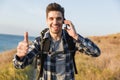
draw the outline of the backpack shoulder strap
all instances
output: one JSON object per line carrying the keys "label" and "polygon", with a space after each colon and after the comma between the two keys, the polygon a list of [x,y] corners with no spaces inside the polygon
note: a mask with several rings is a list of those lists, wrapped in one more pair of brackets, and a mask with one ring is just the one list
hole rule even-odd
{"label": "backpack shoulder strap", "polygon": [[41,47],[40,45],[41,49],[41,53],[38,54],[38,56],[40,56],[41,65],[40,66],[40,72],[38,74],[37,80],[39,80],[39,78],[43,76],[43,71],[44,61],[46,57],[44,53],[43,55],[44,50],[46,52],[48,52],[50,48],[50,41],[47,37],[47,39],[43,39],[45,35],[45,34],[48,30],[48,28],[45,28],[41,33]]}
{"label": "backpack shoulder strap", "polygon": [[[68,31],[65,31],[65,35],[68,45],[69,50],[75,50],[75,44],[73,38],[66,32]],[[72,45],[72,46],[71,47],[71,45]]]}
{"label": "backpack shoulder strap", "polygon": [[75,72],[75,74],[79,74],[78,73],[76,66],[75,59],[75,54],[76,50],[75,43],[72,37],[66,32],[65,31],[66,40],[67,38],[68,47],[71,52],[71,58],[73,59],[73,63]]}

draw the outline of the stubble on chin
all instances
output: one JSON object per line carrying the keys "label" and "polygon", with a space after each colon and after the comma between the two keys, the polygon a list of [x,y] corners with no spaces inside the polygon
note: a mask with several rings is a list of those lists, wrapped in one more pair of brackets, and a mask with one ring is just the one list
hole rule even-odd
{"label": "stubble on chin", "polygon": [[63,30],[59,30],[57,31],[51,30],[51,33],[56,34],[62,33],[60,32]]}

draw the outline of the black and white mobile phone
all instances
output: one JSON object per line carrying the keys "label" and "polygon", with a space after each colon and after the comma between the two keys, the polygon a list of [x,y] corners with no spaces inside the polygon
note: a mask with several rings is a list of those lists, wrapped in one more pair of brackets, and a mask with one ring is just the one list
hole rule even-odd
{"label": "black and white mobile phone", "polygon": [[[63,20],[63,24],[65,29],[70,29],[69,25],[66,24],[65,25]],[[63,19],[65,20],[67,19]]]}

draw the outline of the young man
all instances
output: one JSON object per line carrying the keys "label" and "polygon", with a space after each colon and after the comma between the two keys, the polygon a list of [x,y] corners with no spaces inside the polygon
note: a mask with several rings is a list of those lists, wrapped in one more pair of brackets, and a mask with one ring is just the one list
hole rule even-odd
{"label": "young man", "polygon": [[[100,51],[98,47],[90,40],[88,38],[84,38],[76,32],[75,28],[71,21],[69,20],[65,20],[64,13],[64,8],[60,5],[57,3],[52,3],[48,5],[46,9],[46,22],[49,29],[50,30],[45,31],[43,37],[37,37],[32,45],[29,45],[28,42],[28,35],[27,31],[24,35],[24,40],[18,44],[16,56],[15,54],[14,59],[14,66],[17,68],[23,68],[32,62],[34,58],[37,54],[41,54],[46,53],[43,55],[40,56],[41,60],[42,67],[43,75],[41,76],[43,80],[75,80],[74,75],[75,68],[74,70],[73,54],[74,54],[76,50],[83,52],[86,54],[96,57],[100,55]],[[42,44],[42,40],[46,40],[47,38],[48,42],[45,46],[45,44]],[[70,27],[64,29],[63,28],[62,29],[63,23]],[[48,46],[49,48],[49,50],[45,53],[45,50]],[[70,43],[72,40],[72,44]],[[71,49],[69,48],[72,47]]]}

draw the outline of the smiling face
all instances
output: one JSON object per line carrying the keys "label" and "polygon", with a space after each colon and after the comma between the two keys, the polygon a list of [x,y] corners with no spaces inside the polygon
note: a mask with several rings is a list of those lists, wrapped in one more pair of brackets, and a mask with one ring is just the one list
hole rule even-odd
{"label": "smiling face", "polygon": [[61,33],[62,29],[63,21],[63,17],[61,12],[59,11],[50,11],[47,16],[46,19],[47,24],[49,28],[51,34],[57,34]]}

